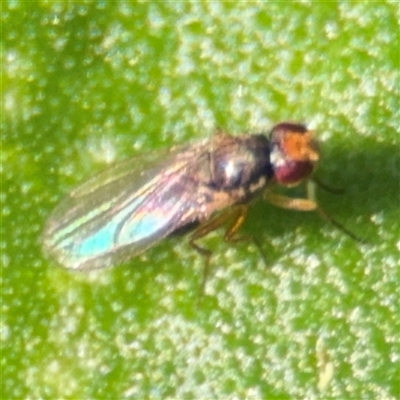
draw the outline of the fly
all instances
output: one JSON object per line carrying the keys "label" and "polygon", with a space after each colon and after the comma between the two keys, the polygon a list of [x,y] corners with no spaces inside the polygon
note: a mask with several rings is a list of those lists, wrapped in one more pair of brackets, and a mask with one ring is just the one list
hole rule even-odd
{"label": "fly", "polygon": [[197,240],[215,229],[232,221],[224,236],[227,241],[233,241],[248,212],[248,204],[256,197],[262,195],[271,203],[279,207],[304,211],[317,211],[351,236],[342,226],[323,212],[314,200],[291,198],[274,193],[271,189],[276,185],[294,186],[310,178],[319,159],[319,148],[312,134],[304,125],[289,123],[280,123],[273,128],[268,137],[263,134],[248,134],[232,136],[219,132],[209,139],[193,144],[174,148],[162,155],[134,158],[119,163],[89,180],[74,190],[57,206],[46,223],[42,239],[44,250],[66,268],[84,270],[106,267],[124,262],[153,246],[162,239],[176,233],[194,229],[189,240],[191,245],[204,255],[209,256],[210,252],[197,244]]}

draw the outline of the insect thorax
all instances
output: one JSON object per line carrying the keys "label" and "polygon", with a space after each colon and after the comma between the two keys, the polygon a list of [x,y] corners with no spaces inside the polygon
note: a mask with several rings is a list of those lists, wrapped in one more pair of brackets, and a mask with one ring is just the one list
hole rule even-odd
{"label": "insect thorax", "polygon": [[237,137],[223,135],[219,135],[215,141],[213,149],[210,153],[210,159],[211,185],[215,190],[227,192],[236,193],[245,200],[250,197],[264,187],[268,180],[273,176],[273,172],[270,161],[270,149],[268,139],[263,135],[248,135]]}

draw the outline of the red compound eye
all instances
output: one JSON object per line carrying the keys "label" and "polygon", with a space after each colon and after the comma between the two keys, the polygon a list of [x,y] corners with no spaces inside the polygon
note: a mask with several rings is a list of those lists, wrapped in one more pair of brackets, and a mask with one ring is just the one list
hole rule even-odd
{"label": "red compound eye", "polygon": [[276,126],[271,133],[271,153],[270,157],[274,172],[274,177],[277,182],[283,185],[294,185],[309,177],[313,171],[319,158],[319,151],[318,146],[311,132],[304,127],[306,126],[289,123],[283,123]]}

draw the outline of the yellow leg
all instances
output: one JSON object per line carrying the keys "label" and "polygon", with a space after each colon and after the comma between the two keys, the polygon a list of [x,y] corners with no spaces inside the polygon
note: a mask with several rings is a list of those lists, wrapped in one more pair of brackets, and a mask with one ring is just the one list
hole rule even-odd
{"label": "yellow leg", "polygon": [[244,222],[248,214],[248,209],[249,209],[247,205],[240,205],[236,207],[237,211],[237,214],[235,219],[225,233],[224,237],[225,241],[229,242],[234,243],[241,241],[252,241],[254,245],[258,248],[266,266],[268,266],[267,259],[260,242],[254,235],[242,235],[238,236],[236,235],[238,231]]}
{"label": "yellow leg", "polygon": [[315,211],[324,219],[328,221],[346,234],[354,240],[358,242],[365,242],[360,238],[358,237],[346,228],[332,217],[325,211],[320,207],[316,201],[310,199],[298,198],[292,198],[274,193],[270,191],[266,191],[264,195],[267,201],[276,206],[281,208],[300,211]]}
{"label": "yellow leg", "polygon": [[205,266],[200,291],[200,298],[204,294],[206,281],[209,274],[210,266],[211,251],[200,246],[195,242],[199,239],[211,232],[226,224],[229,220],[233,219],[233,221],[225,233],[224,239],[229,242],[240,240],[240,238],[235,238],[236,234],[245,220],[248,212],[248,207],[245,205],[239,205],[224,212],[218,215],[214,218],[202,224],[194,231],[189,240],[190,245],[203,256],[205,257]]}
{"label": "yellow leg", "polygon": [[318,206],[316,202],[310,199],[298,198],[292,198],[274,193],[267,190],[264,195],[265,199],[275,206],[286,209],[301,211],[314,211],[318,209]]}
{"label": "yellow leg", "polygon": [[231,242],[236,241],[241,239],[236,237],[235,236],[246,219],[248,214],[248,206],[244,205],[239,205],[234,208],[236,213],[235,217],[231,225],[230,225],[225,233],[224,238],[227,242]]}

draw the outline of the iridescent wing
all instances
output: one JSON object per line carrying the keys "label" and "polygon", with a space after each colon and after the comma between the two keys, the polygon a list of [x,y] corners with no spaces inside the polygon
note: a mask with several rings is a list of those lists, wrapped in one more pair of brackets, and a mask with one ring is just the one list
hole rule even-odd
{"label": "iridescent wing", "polygon": [[164,155],[141,157],[123,161],[91,179],[70,193],[53,212],[46,225],[42,238],[45,250],[65,267],[75,269],[88,269],[99,268],[119,263],[143,251],[183,225],[195,220],[199,208],[197,195],[199,182],[191,176],[191,171],[209,173],[208,152],[209,141],[197,145],[178,148]]}

